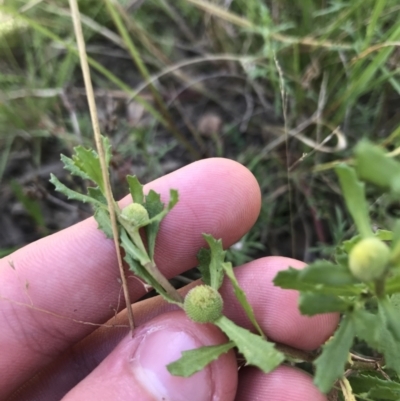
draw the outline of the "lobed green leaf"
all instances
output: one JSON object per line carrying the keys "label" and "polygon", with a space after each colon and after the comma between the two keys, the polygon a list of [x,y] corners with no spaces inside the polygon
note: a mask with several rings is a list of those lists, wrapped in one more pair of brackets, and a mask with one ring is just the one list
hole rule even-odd
{"label": "lobed green leaf", "polygon": [[355,329],[357,337],[365,341],[372,348],[384,354],[386,367],[393,369],[400,374],[400,342],[397,341],[393,333],[388,327],[386,316],[382,308],[378,308],[378,314],[374,314],[362,309],[357,310],[352,314],[352,318],[355,324]]}
{"label": "lobed green leaf", "polygon": [[92,149],[87,149],[82,146],[78,146],[74,148],[75,152],[72,158],[74,164],[90,178],[93,182],[97,184],[103,193],[105,192],[103,179],[102,174],[101,166],[98,154]]}
{"label": "lobed green leaf", "polygon": [[84,203],[89,203],[93,205],[98,207],[102,207],[103,205],[102,203],[95,199],[89,196],[80,193],[70,189],[59,181],[52,173],[49,181],[54,185],[56,190],[59,192],[63,193],[68,199],[76,200],[80,201]]}
{"label": "lobed green leaf", "polygon": [[400,272],[398,268],[396,270],[392,271],[393,274],[387,278],[385,286],[385,293],[389,295],[394,294],[400,292]]}
{"label": "lobed green leaf", "polygon": [[363,290],[364,286],[355,286],[358,282],[351,274],[346,266],[334,264],[328,261],[320,260],[300,270],[291,267],[287,270],[281,271],[277,274],[273,281],[275,285],[285,289],[292,289],[300,291],[305,291],[325,294],[340,295],[344,296],[349,295],[359,295]]}
{"label": "lobed green leaf", "polygon": [[231,263],[224,262],[222,266],[227,276],[231,282],[234,290],[235,295],[238,300],[245,311],[247,316],[260,335],[263,337],[265,336],[262,330],[257,321],[252,307],[248,301],[245,293],[240,286],[234,274],[233,268]]}
{"label": "lobed green leaf", "polygon": [[396,341],[400,342],[400,320],[396,309],[393,302],[392,304],[387,297],[378,299],[378,309],[379,313],[382,317],[385,322],[388,329],[392,334]]}
{"label": "lobed green leaf", "polygon": [[62,154],[61,155],[61,161],[62,161],[64,165],[64,169],[68,170],[72,175],[78,176],[85,180],[90,180],[90,177],[79,167],[75,164],[74,160]]}
{"label": "lobed green leaf", "polygon": [[400,344],[394,336],[392,331],[388,329],[384,324],[380,328],[380,332],[379,341],[376,347],[378,351],[382,352],[385,358],[385,364],[386,368],[393,369],[400,376]]}
{"label": "lobed green leaf", "polygon": [[221,239],[215,239],[212,235],[208,234],[203,234],[203,238],[205,239],[208,244],[210,248],[210,261],[209,268],[210,282],[210,286],[215,289],[218,290],[222,284],[224,276],[224,270],[223,266],[225,258],[226,253],[227,252],[223,250],[222,241]]}
{"label": "lobed green leaf", "polygon": [[315,360],[316,372],[314,379],[314,382],[321,392],[326,393],[330,391],[336,380],[340,378],[344,373],[344,369],[349,356],[349,350],[353,343],[353,339],[355,335],[355,326],[353,321],[350,316],[345,316],[334,335],[323,347],[321,355]]}
{"label": "lobed green leaf", "polygon": [[202,248],[201,248],[197,254],[197,258],[199,262],[198,268],[200,272],[202,277],[202,281],[206,284],[211,286],[211,275],[210,271],[211,253],[210,249]]}
{"label": "lobed green leaf", "polygon": [[368,204],[365,195],[365,185],[358,180],[354,169],[344,164],[336,166],[335,170],[338,176],[343,195],[345,199],[346,205],[353,219],[360,234],[363,238],[368,237],[373,235],[370,222]]}
{"label": "lobed green leaf", "polygon": [[106,237],[111,239],[113,238],[113,234],[111,222],[109,212],[105,209],[100,207],[96,207],[95,210],[94,217],[98,224],[98,229],[102,230],[105,233]]}
{"label": "lobed green leaf", "polygon": [[121,244],[123,247],[126,253],[127,254],[142,265],[144,265],[150,261],[148,255],[141,249],[134,244],[129,237],[125,229],[121,227],[120,232],[120,238]]}
{"label": "lobed green leaf", "polygon": [[182,352],[182,357],[176,361],[167,365],[167,369],[172,375],[184,377],[188,377],[200,371],[213,361],[219,358],[223,354],[227,352],[235,346],[233,341],[219,345],[201,347],[196,349]]}
{"label": "lobed green leaf", "polygon": [[222,316],[214,322],[228,337],[229,339],[233,341],[238,349],[244,356],[248,364],[256,366],[265,373],[269,373],[281,364],[285,359],[283,354],[276,349],[274,344],[266,340],[262,337],[251,332],[237,325],[224,316]]}
{"label": "lobed green leaf", "polygon": [[356,171],[360,178],[384,189],[389,189],[398,194],[400,191],[400,163],[387,156],[383,149],[366,140],[362,141],[356,146],[355,151]]}
{"label": "lobed green leaf", "polygon": [[[340,247],[344,251],[349,254],[352,248],[361,240],[361,235],[357,235],[348,240],[343,241]],[[383,241],[391,241],[393,238],[393,233],[392,231],[384,230],[378,230],[374,233],[374,237],[375,237]]]}
{"label": "lobed green leaf", "polygon": [[150,286],[156,290],[158,294],[162,296],[167,302],[179,305],[182,305],[171,297],[168,293],[163,287],[152,275],[146,268],[145,266],[149,261],[147,255],[144,255],[141,250],[136,247],[129,239],[128,235],[122,227],[121,232],[121,239],[122,245],[126,253],[124,260],[128,263],[130,269],[135,275],[143,280]]}
{"label": "lobed green leaf", "polygon": [[142,205],[143,205],[144,201],[143,185],[141,184],[136,176],[127,175],[126,178],[127,181],[129,186],[130,193],[134,202],[138,203]]}
{"label": "lobed green leaf", "polygon": [[171,189],[170,192],[170,200],[166,208],[164,208],[164,204],[161,202],[160,195],[151,189],[146,197],[145,196],[146,201],[144,205],[149,214],[150,219],[148,224],[146,226],[146,232],[148,244],[149,254],[151,259],[154,260],[154,255],[155,243],[160,224],[160,222],[171,209],[175,206],[178,201],[178,191]]}
{"label": "lobed green leaf", "polygon": [[109,167],[112,156],[112,147],[109,138],[106,136],[101,136],[102,140],[102,143],[105,156],[106,165]]}
{"label": "lobed green leaf", "polygon": [[312,316],[317,314],[337,312],[347,312],[354,305],[349,301],[347,301],[335,295],[329,294],[320,294],[305,292],[301,292],[299,300],[299,307],[300,311],[303,315],[307,315]]}
{"label": "lobed green leaf", "polygon": [[108,208],[107,200],[101,191],[99,187],[87,187],[88,195],[89,196],[95,200],[96,200],[101,203],[105,205],[104,206]]}
{"label": "lobed green leaf", "polygon": [[394,381],[384,380],[379,378],[375,376],[365,375],[361,375],[357,377],[350,377],[349,380],[354,393],[356,394],[363,395],[364,400],[365,399],[390,400],[397,401],[400,399],[400,383]]}
{"label": "lobed green leaf", "polygon": [[354,323],[355,327],[355,333],[358,338],[365,341],[370,347],[376,349],[380,349],[381,323],[381,318],[376,314],[371,313],[363,309],[357,309],[352,314],[352,319]]}

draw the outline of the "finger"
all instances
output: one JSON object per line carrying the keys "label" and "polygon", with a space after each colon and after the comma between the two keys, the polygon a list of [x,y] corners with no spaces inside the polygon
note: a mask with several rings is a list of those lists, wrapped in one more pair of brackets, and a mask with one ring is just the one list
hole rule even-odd
{"label": "finger", "polygon": [[[280,257],[266,257],[235,268],[235,274],[255,312],[258,321],[269,339],[297,348],[305,350],[314,349],[320,346],[330,337],[337,326],[339,318],[338,314],[318,315],[310,318],[300,315],[298,308],[298,293],[294,291],[284,290],[273,285],[272,280],[278,271],[286,269],[290,266],[297,268],[302,268],[304,263],[292,259]],[[25,401],[31,401],[34,394],[42,394],[43,388],[47,389],[45,395],[36,399],[57,400],[93,370],[111,351],[126,333],[127,329],[121,329],[102,327],[83,340],[80,344],[72,348],[59,359],[44,369],[29,385],[25,385],[23,390],[17,393],[12,400]],[[133,308],[135,320],[139,326],[153,318],[176,308],[174,305],[168,304],[159,297],[155,297],[135,304]],[[229,281],[225,280],[221,290],[225,305],[224,312],[239,325],[252,329],[251,324],[239,305]],[[127,324],[126,311],[122,311],[112,323],[117,324]],[[198,282],[184,288],[179,291],[184,294]]]}
{"label": "finger", "polygon": [[238,392],[235,401],[273,400],[276,401],[285,401],[289,400],[294,401],[327,401],[326,396],[321,393],[312,382],[312,377],[300,370],[287,366],[281,366],[269,374],[266,374],[254,368],[246,368],[241,370],[239,376]]}
{"label": "finger", "polygon": [[236,392],[237,380],[237,368],[235,356],[233,351],[228,352],[199,372],[187,378],[173,376],[166,370],[166,365],[180,358],[182,351],[197,348],[201,346],[221,344],[227,340],[224,336],[214,325],[198,325],[189,320],[181,310],[161,315],[134,332],[134,338],[130,335],[124,338],[116,348],[95,370],[64,397],[62,401],[97,400],[112,401],[118,399],[124,400],[133,399],[139,401],[170,400],[179,401],[209,401],[213,400],[226,401],[233,401]]}
{"label": "finger", "polygon": [[[119,299],[120,287],[113,243],[99,231],[93,219],[89,219],[68,229],[30,245],[0,262],[0,344],[4,345],[0,362],[0,394],[7,394],[62,351],[94,330],[94,326],[73,323],[71,319],[102,324],[124,305]],[[145,190],[153,189],[161,194],[163,200],[167,201],[170,188],[179,189],[180,201],[162,223],[156,246],[156,262],[166,276],[171,277],[195,265],[197,251],[204,243],[201,234],[206,232],[223,239],[225,246],[229,246],[240,238],[254,223],[260,209],[260,194],[258,186],[252,174],[240,164],[224,159],[210,159],[197,162],[146,185]],[[141,283],[131,279],[131,294],[134,300],[143,295],[145,291]],[[29,304],[34,307],[21,306],[17,303]],[[11,260],[15,269],[7,264]],[[50,310],[53,314],[43,313]]]}
{"label": "finger", "polygon": [[[298,308],[299,292],[292,290],[284,290],[273,285],[273,280],[277,273],[290,267],[300,269],[304,267],[304,263],[290,258],[278,257],[266,257],[252,262],[235,269],[235,274],[239,282],[254,310],[258,322],[263,330],[271,340],[282,343],[304,350],[312,350],[317,348],[329,338],[339,323],[339,314],[333,313],[316,315],[312,317],[301,315]],[[220,291],[229,302],[225,302],[224,315],[236,321],[241,325],[250,329],[253,327],[234,295],[231,285],[226,279]]]}

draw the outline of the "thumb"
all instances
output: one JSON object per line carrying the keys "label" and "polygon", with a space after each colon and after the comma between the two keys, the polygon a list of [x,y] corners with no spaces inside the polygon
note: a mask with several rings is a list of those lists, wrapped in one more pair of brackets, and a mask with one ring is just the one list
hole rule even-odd
{"label": "thumb", "polygon": [[121,400],[152,401],[158,400],[173,401],[234,401],[237,384],[237,366],[235,356],[232,350],[219,358],[201,371],[187,378],[173,376],[166,370],[166,365],[180,358],[182,351],[196,348],[207,345],[216,345],[225,342],[226,338],[215,326],[208,324],[197,324],[188,319],[181,310],[160,315],[134,331],[133,338],[130,333],[120,343],[96,369],[65,396],[62,401],[92,400],[97,401]]}

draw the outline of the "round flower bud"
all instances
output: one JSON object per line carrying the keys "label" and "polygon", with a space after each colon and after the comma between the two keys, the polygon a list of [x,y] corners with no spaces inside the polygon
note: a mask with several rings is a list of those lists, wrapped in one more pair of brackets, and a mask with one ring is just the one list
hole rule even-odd
{"label": "round flower bud", "polygon": [[141,204],[137,203],[131,203],[123,209],[121,213],[121,217],[125,220],[133,227],[140,225],[144,223],[148,220],[149,220],[149,216],[147,210]]}
{"label": "round flower bud", "polygon": [[390,251],[387,245],[376,237],[371,237],[360,240],[351,250],[349,257],[349,267],[352,274],[361,281],[368,282],[380,278],[384,273],[390,257]]}
{"label": "round flower bud", "polygon": [[200,285],[189,291],[184,300],[184,309],[188,317],[195,322],[200,323],[209,323],[213,322],[222,316],[223,300],[218,291],[207,285]]}

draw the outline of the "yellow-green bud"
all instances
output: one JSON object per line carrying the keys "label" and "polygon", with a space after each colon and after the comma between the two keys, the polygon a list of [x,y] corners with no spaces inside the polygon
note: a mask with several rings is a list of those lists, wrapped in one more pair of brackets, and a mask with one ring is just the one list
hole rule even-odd
{"label": "yellow-green bud", "polygon": [[184,300],[184,309],[188,317],[195,322],[200,323],[209,323],[213,322],[222,316],[223,300],[218,291],[207,285],[200,285],[189,291]]}
{"label": "yellow-green bud", "polygon": [[350,270],[355,277],[362,281],[367,282],[380,278],[383,274],[389,261],[390,251],[388,247],[384,242],[377,238],[373,237],[363,239],[354,246],[350,252],[349,259],[349,266]]}
{"label": "yellow-green bud", "polygon": [[147,210],[141,204],[137,203],[131,203],[131,204],[127,206],[122,210],[121,215],[122,218],[133,227],[140,225],[144,223],[148,220],[149,220],[149,216]]}

